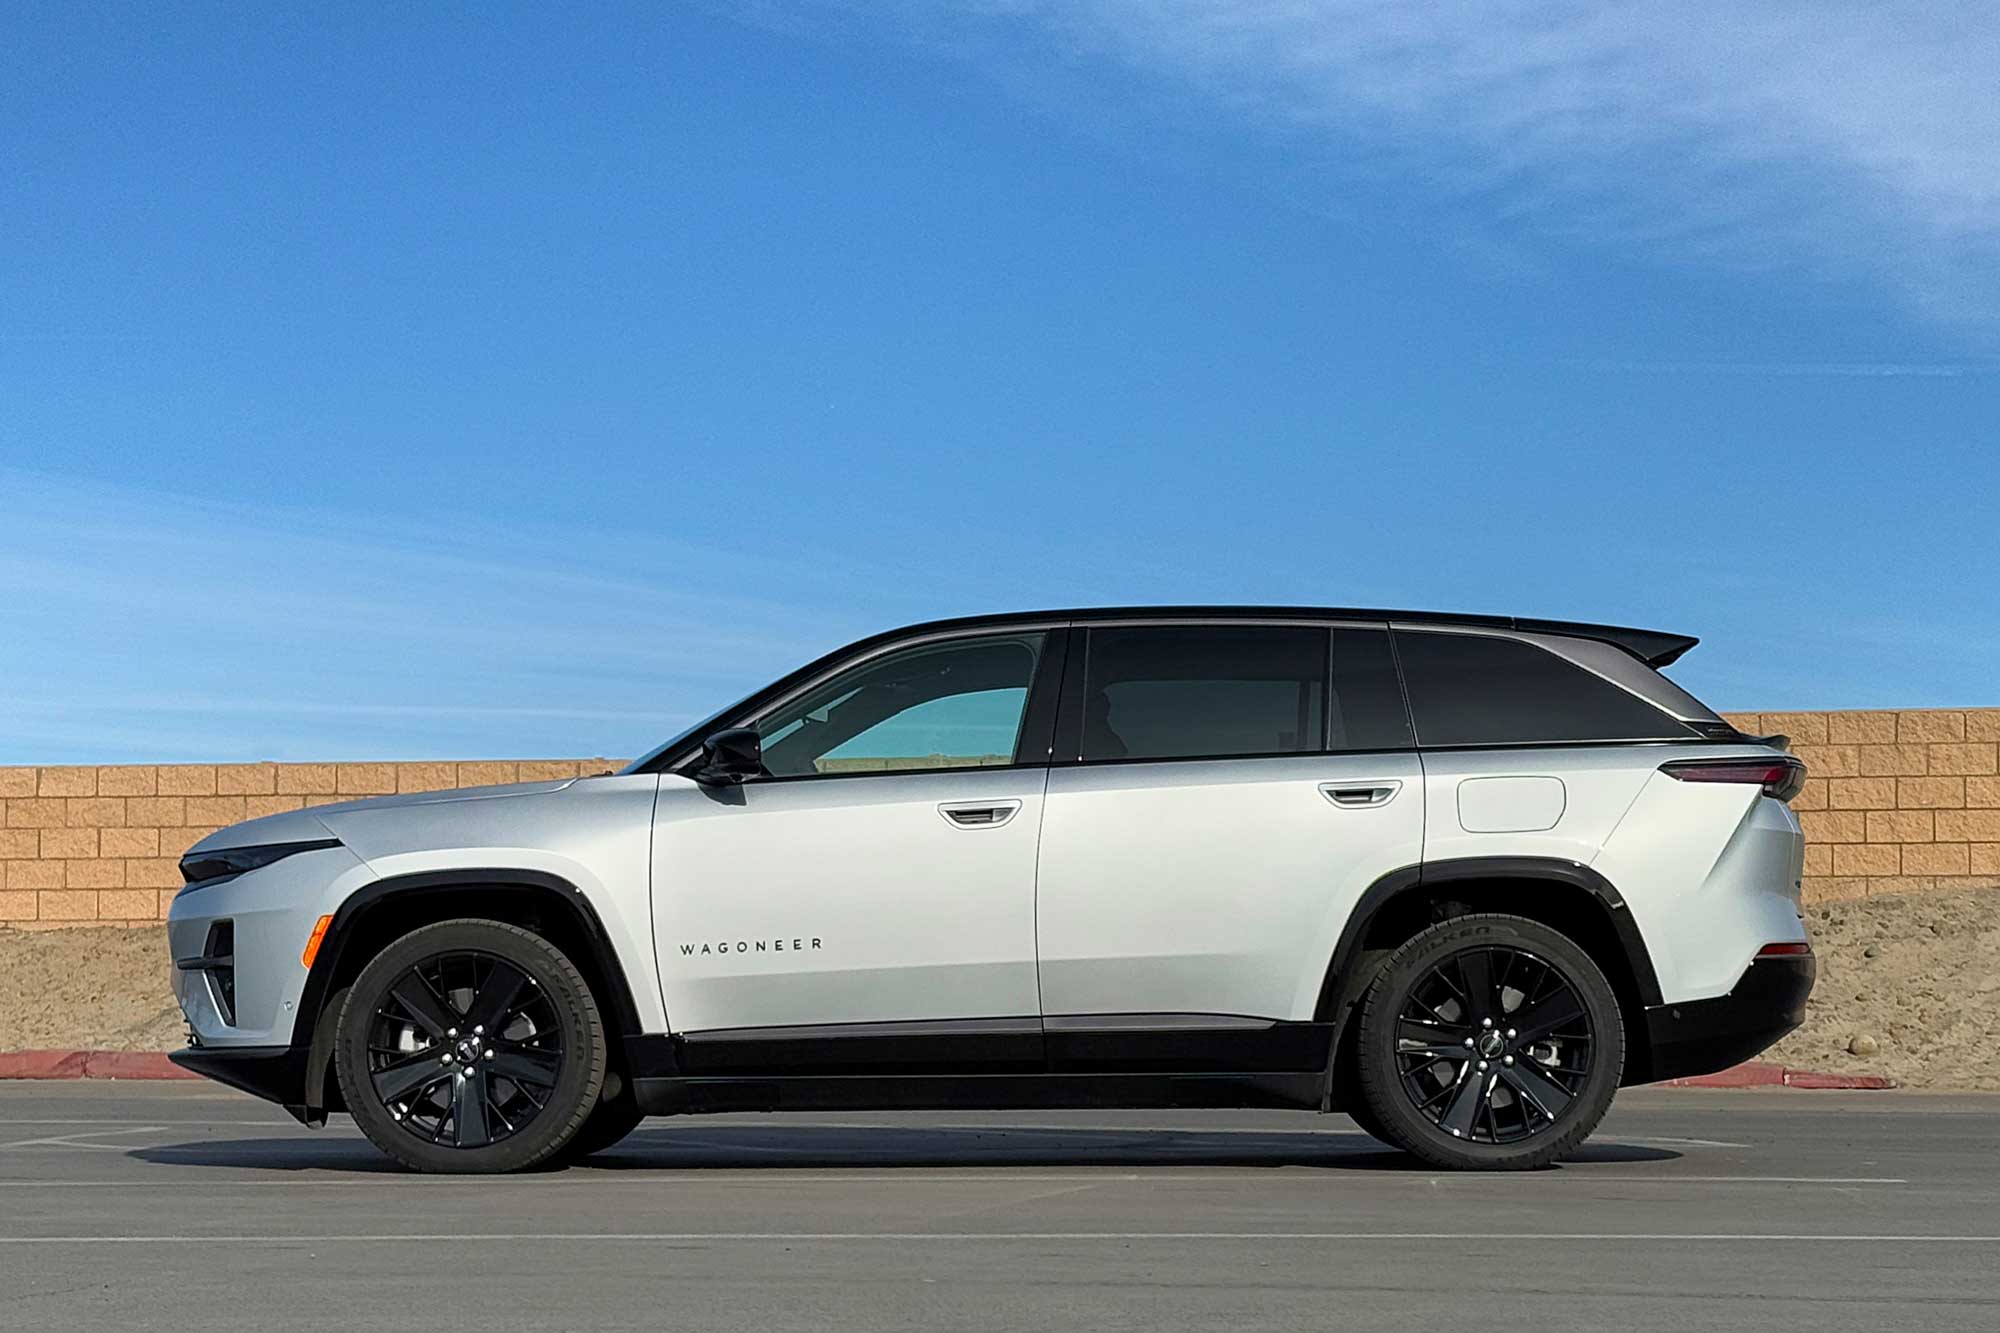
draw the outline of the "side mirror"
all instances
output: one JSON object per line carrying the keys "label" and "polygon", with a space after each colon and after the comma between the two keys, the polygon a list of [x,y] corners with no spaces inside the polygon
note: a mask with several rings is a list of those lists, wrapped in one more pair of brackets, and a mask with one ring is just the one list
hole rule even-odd
{"label": "side mirror", "polygon": [[740,784],[748,778],[762,775],[764,771],[761,755],[761,738],[758,732],[749,728],[732,728],[715,733],[705,740],[703,748],[703,762],[693,775],[694,780],[705,785],[728,786]]}

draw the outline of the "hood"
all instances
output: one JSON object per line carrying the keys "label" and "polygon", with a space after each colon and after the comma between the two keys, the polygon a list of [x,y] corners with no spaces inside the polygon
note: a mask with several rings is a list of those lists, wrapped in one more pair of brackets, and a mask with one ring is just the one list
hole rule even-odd
{"label": "hood", "polygon": [[222,828],[195,843],[189,853],[293,841],[309,841],[340,835],[326,820],[348,814],[423,806],[445,806],[551,793],[565,789],[582,779],[568,778],[555,780],[371,797],[272,814]]}

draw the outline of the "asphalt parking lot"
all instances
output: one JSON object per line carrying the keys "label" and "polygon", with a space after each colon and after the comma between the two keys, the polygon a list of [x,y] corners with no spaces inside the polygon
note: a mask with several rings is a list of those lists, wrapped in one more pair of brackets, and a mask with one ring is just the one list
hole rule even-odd
{"label": "asphalt parking lot", "polygon": [[1343,1118],[1244,1113],[838,1115],[657,1120],[592,1167],[504,1179],[424,1179],[391,1171],[345,1120],[313,1133],[248,1097],[199,1084],[0,1084],[0,1327],[13,1328],[718,1328],[1672,1328],[2000,1328],[2000,1097],[1801,1093],[1626,1093],[1582,1162],[1528,1176],[1441,1176],[1381,1149]]}

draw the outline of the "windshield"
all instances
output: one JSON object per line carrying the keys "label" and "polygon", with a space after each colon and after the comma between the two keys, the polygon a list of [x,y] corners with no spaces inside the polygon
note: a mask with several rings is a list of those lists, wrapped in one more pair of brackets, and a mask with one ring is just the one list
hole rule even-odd
{"label": "windshield", "polygon": [[644,754],[618,771],[621,776],[646,772],[662,757],[687,745],[699,737],[703,737],[724,718],[742,709],[755,695],[746,695],[719,712],[707,717]]}

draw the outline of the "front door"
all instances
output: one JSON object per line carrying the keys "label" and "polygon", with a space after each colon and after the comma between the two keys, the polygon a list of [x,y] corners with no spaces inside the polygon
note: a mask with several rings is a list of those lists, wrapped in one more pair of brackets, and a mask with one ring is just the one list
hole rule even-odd
{"label": "front door", "polygon": [[760,732],[767,775],[734,787],[706,787],[669,775],[656,807],[653,856],[656,947],[669,1020],[700,1067],[715,1069],[920,1068],[959,1052],[1033,1063],[1040,1058],[1034,919],[1035,857],[1045,795],[1047,737],[1024,738],[1033,699],[1053,688],[1036,677],[1061,670],[1046,633],[1033,631],[951,638],[892,650],[835,673],[746,723]]}

